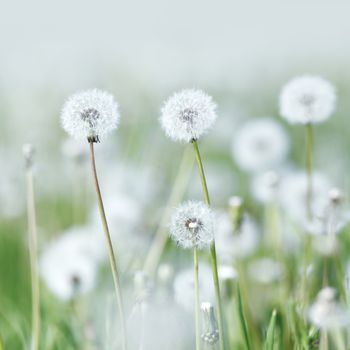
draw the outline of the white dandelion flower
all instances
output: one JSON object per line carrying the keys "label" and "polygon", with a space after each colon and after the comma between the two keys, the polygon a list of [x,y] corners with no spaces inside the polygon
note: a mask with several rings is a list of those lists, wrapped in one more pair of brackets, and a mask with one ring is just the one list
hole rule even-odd
{"label": "white dandelion flower", "polygon": [[232,146],[232,150],[233,156],[238,166],[247,171],[254,172],[269,170],[281,164],[285,159],[289,150],[289,140],[284,128],[271,118],[260,118],[245,123],[238,131],[235,136]]}
{"label": "white dandelion flower", "polygon": [[323,329],[331,329],[343,327],[348,327],[350,319],[349,317],[349,313],[345,305],[340,304],[336,299],[336,290],[330,287],[326,287],[321,290],[318,294],[316,300],[310,307],[308,311],[308,315],[309,321],[317,327]]}
{"label": "white dandelion flower", "polygon": [[81,294],[84,294],[92,290],[95,285],[98,264],[97,263],[99,254],[96,254],[96,247],[102,246],[95,242],[94,238],[86,232],[84,237],[82,232],[72,232],[62,236],[46,248],[40,258],[40,273],[49,290],[60,299],[65,300],[69,300]]}
{"label": "white dandelion flower", "polygon": [[172,239],[178,243],[178,245],[184,248],[194,248],[202,249],[208,247],[212,242],[214,238],[214,214],[210,208],[202,202],[188,201],[177,208],[172,216],[170,226],[170,234]]}
{"label": "white dandelion flower", "polygon": [[63,128],[72,136],[77,139],[87,138],[93,141],[98,141],[98,139],[114,129],[118,126],[120,116],[119,115],[118,106],[113,96],[106,92],[97,89],[93,89],[74,94],[66,101],[61,114],[61,120]]}
{"label": "white dandelion flower", "polygon": [[279,177],[277,173],[272,171],[268,171],[257,175],[253,177],[251,188],[254,198],[258,201],[262,203],[270,203],[275,201],[278,195]]}
{"label": "white dandelion flower", "polygon": [[[279,199],[282,207],[287,214],[288,217],[300,225],[305,228],[310,227],[310,224],[306,208],[306,201],[308,190],[308,185],[307,174],[301,171],[299,172],[293,172],[287,175],[283,178],[281,180],[279,195]],[[332,187],[329,181],[325,176],[318,172],[313,173],[312,190],[312,197],[311,206],[312,216],[315,218],[322,218],[329,204],[329,191]]]}
{"label": "white dandelion flower", "polygon": [[297,77],[288,82],[283,88],[279,100],[281,116],[291,123],[301,123],[299,124],[316,123],[321,122],[329,118],[335,109],[337,96],[334,86],[326,80],[318,76],[304,75],[306,76]]}
{"label": "white dandelion flower", "polygon": [[172,95],[164,104],[161,110],[161,115],[160,119],[161,125],[168,137],[175,141],[190,142],[190,141],[199,139],[202,135],[206,134],[213,125],[217,117],[216,110],[216,104],[213,102],[212,97],[200,90],[186,89]]}
{"label": "white dandelion flower", "polygon": [[[183,307],[186,311],[193,311],[194,305],[194,297],[195,293],[194,288],[194,282],[193,269],[189,268],[181,271],[175,276],[173,288],[174,288],[174,297],[176,302]],[[210,266],[203,263],[199,265],[199,282],[200,300],[213,302],[215,299],[215,291],[214,286],[212,282],[212,272]]]}
{"label": "white dandelion flower", "polygon": [[258,245],[260,236],[258,227],[255,221],[251,217],[246,214],[243,215],[239,230],[235,233],[231,218],[226,212],[219,212],[217,216],[217,226],[216,237],[215,239],[218,258],[220,262],[226,263],[230,263],[237,258],[242,258],[251,255],[256,249]]}

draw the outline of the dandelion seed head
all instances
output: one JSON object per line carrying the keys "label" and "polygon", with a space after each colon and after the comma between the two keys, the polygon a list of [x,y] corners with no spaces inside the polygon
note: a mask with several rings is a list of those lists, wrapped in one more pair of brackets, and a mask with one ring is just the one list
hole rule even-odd
{"label": "dandelion seed head", "polygon": [[331,201],[334,205],[338,205],[343,199],[343,194],[340,189],[336,188],[332,188],[329,192],[329,197]]}
{"label": "dandelion seed head", "polygon": [[336,289],[329,287],[324,287],[318,294],[314,303],[309,307],[308,314],[309,321],[316,326],[322,329],[332,329],[336,328],[347,327],[350,321],[349,314],[347,310],[345,305],[340,304],[336,299]]}
{"label": "dandelion seed head", "polygon": [[272,171],[268,171],[257,175],[253,178],[251,187],[254,198],[258,201],[262,203],[270,203],[274,201],[277,197],[278,193],[279,177],[277,173]]}
{"label": "dandelion seed head", "polygon": [[113,96],[107,92],[96,89],[75,93],[66,101],[61,114],[61,123],[66,132],[76,139],[84,139],[88,138],[95,140],[107,134],[118,126],[120,116],[119,115],[118,106]]}
{"label": "dandelion seed head", "polygon": [[279,100],[281,116],[289,122],[293,124],[298,123],[302,124],[313,123],[318,123],[328,119],[335,110],[337,97],[335,88],[330,82],[318,76],[306,75],[294,78],[287,83],[283,88]]}
{"label": "dandelion seed head", "polygon": [[200,90],[186,89],[172,95],[164,104],[161,110],[160,122],[163,129],[168,137],[175,141],[188,142],[199,139],[202,136],[208,132],[213,125],[217,117],[216,110],[216,105],[213,101],[211,96]]}
{"label": "dandelion seed head", "polygon": [[289,140],[285,131],[278,123],[271,118],[260,118],[245,123],[238,131],[234,137],[232,148],[232,153],[235,160],[239,167],[246,171],[255,172],[269,170],[277,166],[283,161],[285,160],[289,150]]}
{"label": "dandelion seed head", "polygon": [[243,204],[243,199],[241,197],[237,196],[231,196],[228,201],[229,208],[230,207],[235,209],[239,209]]}
{"label": "dandelion seed head", "polygon": [[28,144],[24,144],[22,148],[23,155],[26,165],[27,168],[31,167],[33,162],[33,159],[35,151],[34,147],[32,144],[26,143]]}
{"label": "dandelion seed head", "polygon": [[95,236],[89,232],[83,233],[82,229],[72,229],[47,246],[40,258],[40,273],[49,290],[59,299],[67,301],[81,294],[84,294],[92,290],[95,285],[98,261],[100,256],[99,242]]}
{"label": "dandelion seed head", "polygon": [[214,215],[209,207],[202,202],[188,201],[177,208],[172,217],[170,227],[170,234],[173,240],[177,242],[180,247],[187,248],[193,248],[204,249],[210,245],[214,238]]}

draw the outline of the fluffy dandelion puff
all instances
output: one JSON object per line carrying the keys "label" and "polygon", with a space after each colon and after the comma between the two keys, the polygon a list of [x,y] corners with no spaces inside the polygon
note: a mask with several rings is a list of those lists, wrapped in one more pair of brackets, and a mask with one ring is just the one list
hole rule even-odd
{"label": "fluffy dandelion puff", "polygon": [[216,104],[213,102],[212,97],[200,90],[187,89],[180,92],[176,93],[169,98],[162,107],[160,121],[163,128],[167,136],[176,141],[190,142],[192,139],[196,140],[208,132],[213,125],[217,117],[216,110]]}
{"label": "fluffy dandelion puff", "polygon": [[271,118],[260,118],[246,123],[240,128],[235,136],[232,148],[233,157],[237,163],[242,169],[250,172],[254,172],[268,170],[277,166],[285,159],[289,150],[289,141],[285,130],[275,121]]}
{"label": "fluffy dandelion puff", "polygon": [[214,215],[210,208],[202,202],[188,201],[177,208],[172,217],[170,227],[170,234],[173,240],[177,242],[182,248],[195,248],[202,249],[208,247],[212,242],[214,238]]}
{"label": "fluffy dandelion puff", "polygon": [[97,89],[93,89],[74,94],[66,101],[61,114],[61,120],[63,128],[72,136],[77,139],[89,138],[96,141],[100,137],[117,128],[120,116],[119,115],[118,106],[113,96],[106,92]]}
{"label": "fluffy dandelion puff", "polygon": [[336,299],[336,290],[330,287],[326,287],[319,292],[317,296],[316,301],[309,307],[308,317],[311,323],[318,327],[322,329],[332,329],[342,327],[348,327],[350,319],[348,312],[345,305],[338,303]]}
{"label": "fluffy dandelion puff", "polygon": [[[95,259],[89,255],[77,240],[77,237],[72,237],[65,236],[59,239],[46,248],[41,257],[40,262],[40,269],[41,275],[49,290],[59,299],[67,301],[79,295],[89,292],[95,285],[97,270],[97,263]],[[77,243],[78,247],[72,248],[71,244],[72,242],[74,247]]]}
{"label": "fluffy dandelion puff", "polygon": [[288,82],[283,88],[280,97],[280,113],[289,123],[299,123],[304,124],[321,122],[329,118],[335,109],[337,96],[334,86],[326,80],[318,76],[304,75],[306,76],[297,77]]}

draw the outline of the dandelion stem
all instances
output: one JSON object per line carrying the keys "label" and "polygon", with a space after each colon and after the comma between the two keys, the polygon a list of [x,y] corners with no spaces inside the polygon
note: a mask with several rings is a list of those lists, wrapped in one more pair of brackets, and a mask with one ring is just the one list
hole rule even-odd
{"label": "dandelion stem", "polygon": [[307,181],[307,185],[306,204],[308,219],[312,221],[312,208],[313,186],[313,152],[314,146],[313,127],[311,123],[307,123],[309,124],[306,124],[306,161]]}
{"label": "dandelion stem", "polygon": [[122,349],[125,350],[127,349],[126,333],[126,326],[124,313],[123,308],[122,296],[121,291],[119,277],[115,255],[110,235],[106,217],[103,202],[99,184],[97,175],[95,159],[94,148],[94,140],[89,140],[92,171],[95,186],[97,197],[98,205],[104,233],[108,250],[109,257],[113,278],[118,308],[121,324],[122,332]]}
{"label": "dandelion stem", "polygon": [[200,350],[201,348],[200,327],[200,310],[199,289],[199,276],[198,255],[198,249],[194,248],[194,281],[195,303],[195,328],[196,346],[196,350]]}
{"label": "dandelion stem", "polygon": [[39,349],[40,329],[40,288],[39,284],[38,261],[37,229],[36,224],[35,198],[34,189],[34,182],[31,162],[27,162],[26,172],[27,190],[27,209],[28,221],[29,243],[31,277],[32,291],[32,330],[31,349],[35,350]]}
{"label": "dandelion stem", "polygon": [[[218,276],[217,259],[215,241],[213,241],[210,248],[211,262],[213,275],[213,279],[215,288],[216,304],[218,317],[219,339],[220,350],[225,350],[225,345],[223,327],[224,327],[222,310],[220,290],[219,280]],[[196,160],[201,181],[202,185],[202,189],[205,201],[205,202],[210,207],[210,199],[206,179],[203,166],[199,149],[198,144],[196,140],[192,140],[194,148]]]}

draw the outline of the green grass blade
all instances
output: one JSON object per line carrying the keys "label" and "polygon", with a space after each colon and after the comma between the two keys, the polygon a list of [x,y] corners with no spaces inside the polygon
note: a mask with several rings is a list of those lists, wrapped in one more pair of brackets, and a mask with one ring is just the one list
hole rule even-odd
{"label": "green grass blade", "polygon": [[244,338],[245,346],[247,350],[251,350],[251,347],[249,334],[248,330],[247,323],[244,312],[241,295],[240,291],[239,284],[237,284],[237,304],[239,317],[243,334]]}
{"label": "green grass blade", "polygon": [[267,350],[273,350],[274,346],[274,341],[276,322],[276,318],[277,314],[276,310],[273,310],[271,318],[269,324],[266,336],[265,346],[264,349]]}

